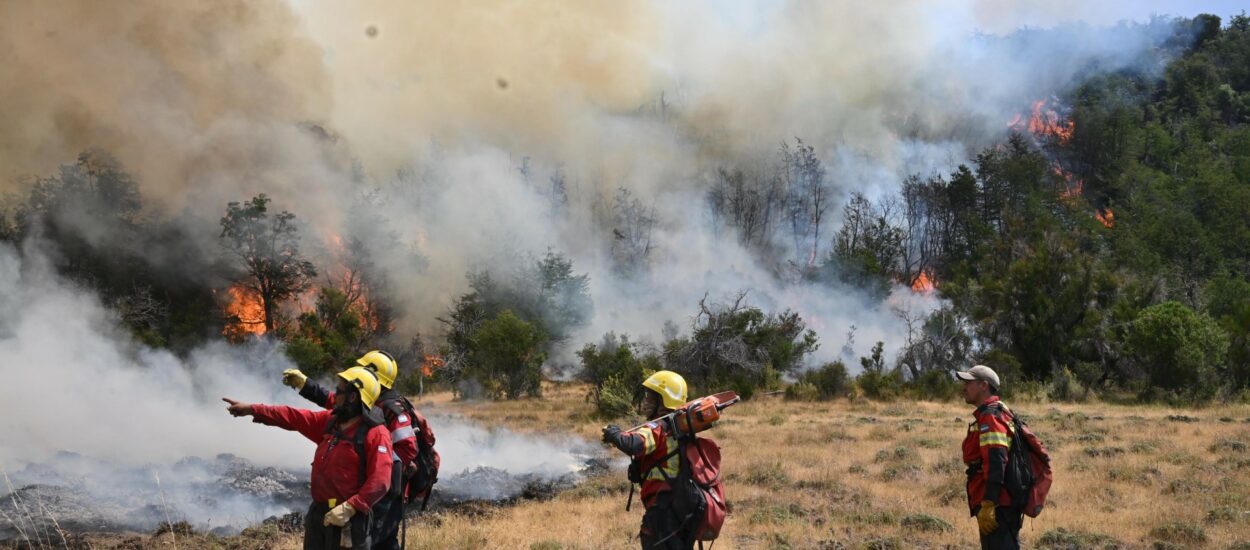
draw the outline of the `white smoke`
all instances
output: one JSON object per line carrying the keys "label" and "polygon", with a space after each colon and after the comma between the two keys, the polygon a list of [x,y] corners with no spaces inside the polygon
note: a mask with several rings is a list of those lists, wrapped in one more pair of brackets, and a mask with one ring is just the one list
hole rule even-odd
{"label": "white smoke", "polygon": [[[0,465],[15,485],[0,490],[1,494],[39,484],[70,488],[82,502],[78,508],[46,512],[66,514],[58,520],[88,522],[94,516],[133,527],[150,527],[165,520],[164,511],[155,507],[163,498],[177,520],[186,519],[198,526],[239,528],[285,510],[293,502],[307,502],[306,477],[315,444],[298,434],[230,417],[220,399],[223,395],[243,401],[316,408],[279,383],[281,370],[293,367],[279,345],[258,341],[240,347],[219,342],[194,350],[183,359],[134,341],[111,312],[93,294],[61,280],[32,245],[23,256],[9,244],[0,244],[0,305],[7,313],[0,318],[0,375],[9,391],[0,420],[5,442],[0,449]],[[594,452],[585,442],[524,436],[506,431],[489,432],[461,420],[440,416],[431,421],[450,481],[464,468],[487,467],[513,475],[559,477],[578,471]],[[299,491],[239,478],[239,467],[229,455],[246,459],[246,472],[259,467],[278,467],[267,478],[285,479]],[[507,498],[500,488],[473,493],[478,498]],[[222,478],[242,484],[233,491],[222,489]],[[39,497],[41,489],[25,493],[27,500]]]}

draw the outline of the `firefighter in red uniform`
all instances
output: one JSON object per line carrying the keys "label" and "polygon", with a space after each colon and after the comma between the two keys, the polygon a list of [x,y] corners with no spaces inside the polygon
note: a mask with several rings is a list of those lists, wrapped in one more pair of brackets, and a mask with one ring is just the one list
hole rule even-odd
{"label": "firefighter in red uniform", "polygon": [[982,550],[1015,550],[1019,548],[1018,534],[1022,524],[1022,512],[1015,508],[1004,485],[1007,468],[1008,453],[1015,430],[1011,412],[998,396],[1000,381],[998,375],[987,366],[977,365],[966,371],[957,372],[957,377],[963,381],[963,395],[967,403],[976,406],[973,423],[969,425],[962,447],[963,459],[967,467],[967,490],[971,515],[977,518]]}
{"label": "firefighter in red uniform", "polygon": [[603,428],[603,440],[617,448],[632,458],[629,473],[631,483],[642,483],[641,497],[645,510],[639,537],[643,549],[693,549],[692,526],[683,524],[671,508],[671,488],[666,478],[674,478],[678,475],[681,461],[677,454],[678,442],[671,434],[672,428],[654,420],[684,405],[687,400],[687,384],[681,376],[671,371],[658,371],[643,382],[644,394],[638,408],[638,413],[652,421],[635,430],[626,432],[614,424]]}
{"label": "firefighter in red uniform", "polygon": [[352,367],[338,374],[337,401],[332,410],[311,411],[285,406],[241,403],[225,397],[229,413],[235,416],[252,416],[255,422],[298,432],[317,444],[311,471],[311,493],[313,501],[305,518],[304,550],[326,550],[340,548],[350,538],[349,547],[356,550],[370,549],[370,510],[388,491],[391,478],[392,453],[391,438],[373,405],[381,393],[381,387],[373,373],[364,368]]}
{"label": "firefighter in red uniform", "polygon": [[[434,436],[424,418],[392,387],[398,375],[398,366],[393,356],[382,350],[373,350],[363,355],[356,361],[357,365],[374,372],[383,389],[375,404],[383,413],[391,438],[393,450],[391,487],[387,494],[373,509],[374,522],[372,536],[374,550],[396,550],[400,548],[400,528],[403,521],[405,499],[426,496],[428,492],[416,495],[407,495],[405,472],[412,472],[416,465],[419,448],[427,451],[437,470],[438,454],[433,450]],[[299,391],[300,395],[320,406],[327,408],[334,407],[335,395],[315,382],[309,382],[304,374],[295,368],[283,372],[283,383]]]}

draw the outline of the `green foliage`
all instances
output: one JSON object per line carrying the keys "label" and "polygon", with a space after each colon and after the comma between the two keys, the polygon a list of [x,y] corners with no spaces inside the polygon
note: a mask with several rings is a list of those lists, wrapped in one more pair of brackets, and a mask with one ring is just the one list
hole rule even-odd
{"label": "green foliage", "polygon": [[853,386],[853,382],[844,364],[839,361],[824,364],[818,368],[804,372],[798,378],[797,382],[788,387],[785,394],[788,399],[801,400],[825,400],[848,396]]}
{"label": "green foliage", "polygon": [[904,388],[904,379],[900,369],[886,369],[883,354],[883,342],[878,342],[874,347],[870,357],[860,357],[862,371],[856,379],[856,384],[866,398],[881,400],[891,400],[901,395]]}
{"label": "green foliage", "polygon": [[709,306],[702,301],[690,337],[672,339],[664,345],[664,363],[667,368],[683,375],[692,387],[692,396],[701,391],[722,391],[730,388],[747,400],[757,391],[778,388],[782,375],[797,370],[805,357],[819,347],[815,332],[807,328],[799,313],[788,310],[775,314],[767,314],[757,308],[743,305],[745,294],[740,294],[733,304]]}
{"label": "green foliage", "polygon": [[467,275],[472,291],[458,298],[444,317],[438,318],[446,327],[446,344],[445,354],[448,358],[447,366],[440,372],[440,376],[451,383],[464,379],[474,337],[481,324],[507,310],[544,334],[543,344],[544,358],[563,344],[571,331],[581,326],[589,317],[593,307],[588,292],[589,279],[587,275],[574,275],[571,261],[550,250],[543,258],[523,265],[507,278],[499,279],[489,271],[472,272]]}
{"label": "green foliage", "polygon": [[580,378],[592,385],[588,398],[594,402],[600,415],[606,418],[616,418],[629,415],[633,409],[640,385],[645,378],[654,372],[661,369],[658,355],[653,352],[649,353],[636,343],[631,343],[626,335],[607,333],[599,345],[588,344],[576,353],[581,360]]}
{"label": "green foliage", "polygon": [[1177,302],[1167,302],[1146,308],[1127,330],[1126,345],[1129,353],[1146,372],[1152,387],[1174,392],[1200,395],[1211,393],[1216,383],[1215,376],[1225,363],[1228,347],[1228,337],[1212,319]]}
{"label": "green foliage", "polygon": [[468,379],[479,384],[484,395],[494,399],[506,398],[513,399],[526,395],[537,396],[541,395],[542,365],[546,359],[545,345],[548,340],[540,328],[520,318],[509,310],[505,310],[493,318],[482,322],[470,340],[468,363],[465,370]]}
{"label": "green foliage", "polygon": [[364,352],[368,334],[364,328],[361,311],[350,303],[347,296],[340,290],[328,287],[320,289],[314,310],[301,314],[297,320],[298,327],[288,341],[286,352],[289,358],[309,376],[319,376],[326,373],[335,372],[353,364],[354,360]]}

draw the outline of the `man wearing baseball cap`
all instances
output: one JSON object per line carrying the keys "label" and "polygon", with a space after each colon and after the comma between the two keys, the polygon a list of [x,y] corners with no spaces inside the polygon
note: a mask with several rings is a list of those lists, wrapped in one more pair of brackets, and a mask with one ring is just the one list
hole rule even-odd
{"label": "man wearing baseball cap", "polygon": [[1022,524],[1021,512],[1013,507],[1008,492],[1004,487],[1008,455],[1014,431],[1011,412],[999,397],[1000,379],[996,372],[985,365],[976,365],[966,371],[957,372],[956,376],[963,382],[963,396],[966,402],[977,407],[974,412],[974,422],[969,425],[962,447],[964,461],[967,466],[967,492],[971,515],[977,518],[982,550],[1014,550],[1019,548],[1018,534]]}

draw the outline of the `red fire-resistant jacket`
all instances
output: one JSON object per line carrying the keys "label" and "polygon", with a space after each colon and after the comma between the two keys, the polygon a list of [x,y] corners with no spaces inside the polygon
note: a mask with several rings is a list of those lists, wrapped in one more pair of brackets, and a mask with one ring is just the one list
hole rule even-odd
{"label": "red fire-resistant jacket", "polygon": [[362,485],[360,478],[360,460],[355,447],[356,431],[363,426],[358,419],[340,434],[328,428],[333,419],[331,410],[310,411],[286,406],[253,405],[253,421],[298,432],[317,444],[311,471],[311,494],[315,502],[327,502],[334,498],[338,503],[346,502],[358,511],[367,511],[387,493],[391,479],[392,456],[391,438],[385,426],[369,427],[364,440],[365,479]]}
{"label": "red fire-resistant jacket", "polygon": [[1009,506],[1011,501],[1008,491],[1003,487],[1009,450],[1015,430],[1010,410],[1000,401],[998,396],[991,396],[974,411],[974,422],[969,425],[966,437],[962,444],[963,460],[968,467],[967,493],[971,511],[974,516],[983,500],[994,501],[999,506]]}

